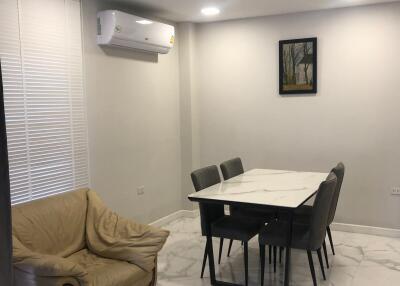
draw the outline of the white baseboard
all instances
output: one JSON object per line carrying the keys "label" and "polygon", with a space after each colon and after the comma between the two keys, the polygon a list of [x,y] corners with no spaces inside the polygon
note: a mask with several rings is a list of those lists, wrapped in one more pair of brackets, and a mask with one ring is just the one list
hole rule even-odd
{"label": "white baseboard", "polygon": [[150,225],[158,227],[160,227],[164,226],[177,219],[182,218],[195,218],[198,214],[198,210],[192,210],[194,211],[186,210],[180,210],[161,218],[151,223],[150,224]]}
{"label": "white baseboard", "polygon": [[382,236],[396,238],[400,238],[400,229],[383,228],[370,226],[361,225],[357,225],[341,223],[333,223],[331,229],[337,231],[341,231],[345,232],[358,233],[372,235]]}
{"label": "white baseboard", "polygon": [[[359,225],[340,223],[333,223],[330,228],[335,231],[340,231],[345,232],[365,234],[372,235],[389,237],[396,238],[400,238],[400,229],[395,229],[375,227],[371,226]],[[159,219],[151,223],[150,225],[161,227],[177,219],[182,218],[194,218],[199,215],[199,210],[197,209],[195,210],[180,210],[173,213],[169,215]]]}

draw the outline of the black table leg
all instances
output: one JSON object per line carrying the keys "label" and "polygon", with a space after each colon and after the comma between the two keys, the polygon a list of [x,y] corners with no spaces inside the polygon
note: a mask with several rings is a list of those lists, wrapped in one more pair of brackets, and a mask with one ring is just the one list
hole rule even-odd
{"label": "black table leg", "polygon": [[211,279],[211,285],[216,285],[215,283],[216,279],[215,274],[215,269],[214,258],[213,249],[212,238],[211,236],[207,236],[207,244],[206,244],[208,255],[210,279]]}
{"label": "black table leg", "polygon": [[226,282],[220,281],[219,282],[216,278],[215,271],[215,267],[213,250],[212,237],[209,235],[207,235],[207,247],[209,266],[209,271],[210,275],[211,285],[220,286],[241,286],[238,284]]}
{"label": "black table leg", "polygon": [[290,270],[291,250],[292,235],[293,229],[293,213],[294,212],[290,211],[289,216],[289,228],[287,240],[286,256],[285,267],[285,275],[284,284],[285,286],[289,286],[290,280]]}

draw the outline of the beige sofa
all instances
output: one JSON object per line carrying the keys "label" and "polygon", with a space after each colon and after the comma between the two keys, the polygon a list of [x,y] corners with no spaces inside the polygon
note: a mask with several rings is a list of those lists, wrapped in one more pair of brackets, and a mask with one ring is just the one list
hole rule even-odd
{"label": "beige sofa", "polygon": [[[133,263],[101,257],[88,250],[87,241],[86,224],[88,209],[88,190],[80,190],[20,205],[14,206],[12,210],[14,252],[14,256],[15,285],[20,286],[140,286],[156,285],[157,268],[156,256],[150,261],[155,261],[153,271],[144,270]],[[22,255],[17,248],[23,248]],[[64,273],[66,266],[68,275]]]}

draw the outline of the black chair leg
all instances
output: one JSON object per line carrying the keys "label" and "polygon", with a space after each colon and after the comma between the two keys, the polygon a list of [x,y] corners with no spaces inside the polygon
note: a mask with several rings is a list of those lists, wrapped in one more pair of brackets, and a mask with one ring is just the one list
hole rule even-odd
{"label": "black chair leg", "polygon": [[230,257],[230,254],[233,242],[233,239],[231,239],[229,245],[227,257]]}
{"label": "black chair leg", "polygon": [[224,239],[222,238],[220,238],[219,254],[218,260],[218,264],[220,264],[221,260],[223,245],[223,243]]}
{"label": "black chair leg", "polygon": [[272,262],[272,247],[273,246],[269,245],[269,263],[271,266]]}
{"label": "black chair leg", "polygon": [[319,249],[317,250],[318,258],[319,262],[323,276],[324,280],[326,280],[326,276],[325,274],[323,262],[321,253],[321,249]]}
{"label": "black chair leg", "polygon": [[244,244],[243,240],[241,243],[242,247]]}
{"label": "black chair leg", "polygon": [[277,256],[276,258],[277,254],[277,248],[275,245],[273,248],[273,257],[274,269],[274,273],[276,273],[276,266]]}
{"label": "black chair leg", "polygon": [[327,227],[327,232],[329,239],[333,255],[335,255],[335,252],[333,243],[332,236],[330,228],[330,226]]}
{"label": "black chair leg", "polygon": [[326,244],[324,240],[323,245],[323,249],[326,262],[327,267],[329,270],[329,263],[328,258]]}
{"label": "black chair leg", "polygon": [[248,243],[246,242],[244,242],[244,257],[245,273],[245,286],[249,285],[248,284]]}
{"label": "black chair leg", "polygon": [[282,261],[282,257],[283,247],[280,247],[279,250],[279,262],[281,265]]}
{"label": "black chair leg", "polygon": [[260,277],[261,282],[261,286],[265,285],[264,284],[264,279],[265,263],[265,245],[261,245],[261,244],[259,245],[260,249],[260,261],[261,275],[261,279]]}
{"label": "black chair leg", "polygon": [[284,284],[285,286],[290,284],[291,268],[291,249],[290,247],[286,247],[285,250],[285,267],[284,280]]}
{"label": "black chair leg", "polygon": [[201,274],[201,278],[203,278],[203,276],[206,264],[207,256],[207,249],[208,243],[206,243],[204,254],[202,267]]}
{"label": "black chair leg", "polygon": [[315,272],[313,260],[311,251],[307,251],[308,258],[309,262],[310,269],[312,277],[313,283],[314,286],[317,286],[317,282]]}

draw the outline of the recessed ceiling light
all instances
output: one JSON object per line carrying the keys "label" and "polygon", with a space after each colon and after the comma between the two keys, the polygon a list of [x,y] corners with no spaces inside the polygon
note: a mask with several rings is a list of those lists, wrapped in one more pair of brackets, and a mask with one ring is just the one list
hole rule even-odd
{"label": "recessed ceiling light", "polygon": [[206,7],[201,10],[201,13],[207,16],[212,16],[217,15],[221,12],[220,11],[218,8],[214,7]]}
{"label": "recessed ceiling light", "polygon": [[153,23],[153,22],[149,20],[144,19],[142,20],[135,21],[138,23],[144,25],[148,25]]}

